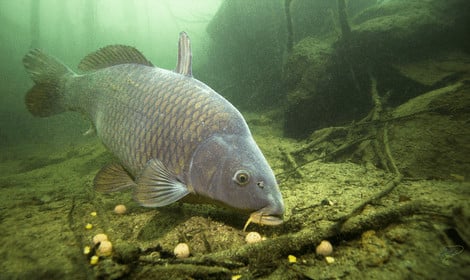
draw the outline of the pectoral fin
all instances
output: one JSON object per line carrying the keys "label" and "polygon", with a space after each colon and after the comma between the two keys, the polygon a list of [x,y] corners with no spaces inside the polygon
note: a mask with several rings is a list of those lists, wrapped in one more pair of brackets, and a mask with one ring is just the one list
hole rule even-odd
{"label": "pectoral fin", "polygon": [[96,135],[96,130],[94,126],[92,124],[89,129],[85,132],[84,131],[83,136],[87,136]]}
{"label": "pectoral fin", "polygon": [[103,167],[97,174],[94,179],[94,184],[96,192],[97,191],[106,193],[118,191],[135,186],[135,184],[129,173],[125,170],[123,166],[117,163],[112,163]]}
{"label": "pectoral fin", "polygon": [[162,162],[156,159],[153,159],[148,161],[148,162],[142,173],[138,179],[134,194],[134,199],[143,206],[150,207],[160,207],[165,206],[177,201],[190,193],[186,185],[179,180],[173,173],[166,168]]}

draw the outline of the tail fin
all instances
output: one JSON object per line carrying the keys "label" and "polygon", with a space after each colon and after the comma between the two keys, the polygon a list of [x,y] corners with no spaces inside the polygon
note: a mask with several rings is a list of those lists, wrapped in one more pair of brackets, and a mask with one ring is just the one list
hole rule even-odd
{"label": "tail fin", "polygon": [[63,96],[61,92],[61,80],[64,75],[68,73],[73,73],[69,68],[56,59],[47,55],[38,49],[34,49],[24,56],[23,61],[24,66],[30,75],[35,84],[26,94],[25,101],[27,108],[34,116],[45,117],[64,112],[66,109],[63,103]]}

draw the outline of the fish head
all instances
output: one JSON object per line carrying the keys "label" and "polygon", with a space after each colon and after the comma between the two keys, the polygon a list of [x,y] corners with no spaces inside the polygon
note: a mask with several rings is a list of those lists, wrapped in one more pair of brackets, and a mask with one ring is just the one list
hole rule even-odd
{"label": "fish head", "polygon": [[195,193],[209,199],[217,204],[221,204],[240,211],[251,213],[247,225],[251,222],[267,225],[277,225],[283,223],[284,206],[283,199],[273,172],[259,148],[251,136],[228,135],[214,135],[202,143],[195,152],[192,159],[190,169],[190,181]]}

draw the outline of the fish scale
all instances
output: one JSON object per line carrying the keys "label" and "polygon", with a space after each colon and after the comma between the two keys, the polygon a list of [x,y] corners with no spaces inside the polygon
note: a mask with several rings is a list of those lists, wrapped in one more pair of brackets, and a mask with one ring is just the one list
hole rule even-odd
{"label": "fish scale", "polygon": [[118,161],[107,165],[98,172],[94,180],[95,190],[107,192],[133,188],[135,200],[145,207],[161,207],[177,201],[213,203],[251,214],[244,228],[251,222],[269,225],[281,224],[284,211],[283,200],[272,170],[255,142],[243,117],[233,105],[208,86],[192,77],[189,37],[183,31],[180,35],[176,72],[155,67],[135,48],[119,45],[108,46],[86,56],[78,66],[83,73],[78,75],[54,58],[38,50],[32,50],[22,60],[36,85],[27,93],[25,101],[28,109],[35,116],[44,117],[70,110],[80,112],[88,116],[98,136],[106,147],[115,155]]}
{"label": "fish scale", "polygon": [[[238,112],[220,100],[208,94],[208,87],[199,87],[193,90],[187,85],[189,79],[163,69],[157,69],[135,64],[127,64],[112,67],[97,71],[90,76],[85,76],[77,80],[70,94],[77,97],[75,101],[81,107],[90,108],[88,114],[92,115],[96,110],[96,105],[100,107],[99,111],[104,118],[96,120],[98,133],[103,142],[111,151],[124,159],[122,163],[134,176],[138,176],[140,171],[150,158],[155,157],[160,158],[164,164],[171,168],[181,169],[178,158],[189,158],[191,150],[208,135],[219,129],[223,128],[226,133],[248,133],[248,130]],[[104,89],[98,93],[94,92],[83,94],[81,83],[90,85],[94,88]],[[100,94],[102,102],[97,102],[92,106],[86,106],[86,102],[95,94]],[[142,86],[150,80],[154,83],[152,88]],[[116,85],[108,90],[101,83]],[[149,135],[156,135],[155,139],[147,140]],[[231,110],[231,122],[227,118]],[[119,73],[125,72],[125,79]],[[144,102],[151,98],[154,102]],[[134,127],[133,131],[127,128]],[[121,148],[128,147],[127,151]],[[178,76],[176,82],[174,76]]]}

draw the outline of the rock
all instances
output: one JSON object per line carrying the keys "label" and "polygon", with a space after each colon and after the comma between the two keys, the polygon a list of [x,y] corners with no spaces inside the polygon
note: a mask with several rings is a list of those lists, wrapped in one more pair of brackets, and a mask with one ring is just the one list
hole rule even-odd
{"label": "rock", "polygon": [[361,241],[362,249],[365,251],[361,262],[367,266],[376,267],[382,265],[389,260],[390,256],[390,251],[384,240],[378,237],[375,231],[370,230],[363,233],[361,237]]}
{"label": "rock", "polygon": [[[374,107],[371,98],[371,75],[377,80],[377,90],[385,106],[397,106],[423,93],[440,87],[451,79],[455,79],[468,64],[462,63],[457,68],[427,67],[427,71],[420,70],[432,64],[437,54],[442,58],[450,48],[464,51],[470,47],[462,38],[468,37],[470,23],[467,15],[470,11],[470,2],[463,0],[442,1],[438,0],[421,1],[417,0],[408,1],[394,0],[372,6],[351,19],[351,34],[344,40],[336,35],[325,38],[306,37],[295,45],[293,51],[286,64],[284,74],[285,84],[288,94],[285,116],[284,132],[289,137],[304,138],[317,129],[342,124],[361,119]],[[461,59],[450,58],[457,62]],[[413,73],[416,69],[420,69],[417,73]]]}
{"label": "rock", "polygon": [[116,241],[114,245],[114,251],[113,260],[114,260],[119,263],[123,264],[127,264],[131,263],[135,261],[139,258],[141,250],[136,246],[130,243],[123,241]]}
{"label": "rock", "polygon": [[395,159],[398,169],[408,177],[434,179],[452,179],[452,174],[467,174],[470,169],[470,165],[468,161],[470,136],[470,131],[461,128],[468,126],[467,121],[470,117],[468,110],[470,106],[470,83],[464,81],[426,93],[407,102],[394,110],[393,118],[398,119],[391,123],[388,133],[391,154]]}
{"label": "rock", "polygon": [[121,279],[128,274],[129,274],[130,270],[129,266],[120,264],[113,262],[110,258],[106,258],[104,259],[99,261],[94,267],[95,272],[94,277],[97,279]]}

